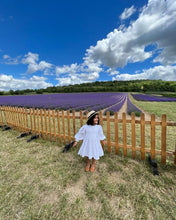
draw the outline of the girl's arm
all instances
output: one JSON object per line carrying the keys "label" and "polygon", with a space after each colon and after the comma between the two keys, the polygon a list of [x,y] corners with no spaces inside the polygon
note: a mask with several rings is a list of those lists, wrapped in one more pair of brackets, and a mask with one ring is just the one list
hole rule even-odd
{"label": "girl's arm", "polygon": [[76,147],[77,144],[81,139],[82,141],[85,135],[85,125],[83,125],[79,130],[77,134],[75,136],[75,141],[73,145],[73,147]]}
{"label": "girl's arm", "polygon": [[76,140],[73,145],[73,147],[77,147],[76,146],[78,142]]}

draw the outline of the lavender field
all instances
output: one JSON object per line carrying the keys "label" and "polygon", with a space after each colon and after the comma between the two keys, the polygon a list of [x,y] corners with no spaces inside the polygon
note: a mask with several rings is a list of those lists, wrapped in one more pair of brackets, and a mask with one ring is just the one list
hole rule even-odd
{"label": "lavender field", "polygon": [[176,102],[176,98],[166,97],[154,95],[142,94],[131,94],[135,100],[139,101],[143,101],[156,102]]}
{"label": "lavender field", "polygon": [[135,112],[141,112],[136,106],[132,104],[129,98],[128,93],[115,93],[117,92],[106,93],[100,92],[102,93],[70,93],[35,95],[12,96],[0,96],[0,105],[21,107],[30,108],[38,108],[51,109],[70,110],[74,110],[78,111],[80,110],[84,110],[88,111],[94,109],[92,110],[98,111],[103,110],[113,112],[118,112],[122,107],[127,100],[127,111],[128,113]]}

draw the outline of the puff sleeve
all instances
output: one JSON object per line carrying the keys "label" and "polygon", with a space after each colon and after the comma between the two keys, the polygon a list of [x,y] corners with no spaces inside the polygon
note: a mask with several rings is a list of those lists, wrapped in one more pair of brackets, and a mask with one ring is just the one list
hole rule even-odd
{"label": "puff sleeve", "polygon": [[99,126],[98,135],[99,133],[99,139],[102,140],[106,139],[106,137],[104,135],[102,127],[103,126]]}
{"label": "puff sleeve", "polygon": [[77,142],[84,139],[86,130],[85,129],[85,125],[83,125],[79,130],[78,132],[75,136],[75,138],[76,142]]}

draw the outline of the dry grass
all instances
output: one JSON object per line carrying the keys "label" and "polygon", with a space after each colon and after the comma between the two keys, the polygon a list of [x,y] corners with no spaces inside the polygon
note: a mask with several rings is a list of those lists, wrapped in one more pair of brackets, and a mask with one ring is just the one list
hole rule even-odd
{"label": "dry grass", "polygon": [[64,145],[59,145],[54,142],[45,141],[40,139],[27,143],[28,138],[16,139],[19,133],[12,130],[3,132],[0,129],[0,140],[1,141],[0,154],[0,219],[6,220],[17,219],[53,219],[144,219],[172,219],[176,218],[176,211],[175,204],[176,192],[175,165],[169,163],[165,166],[159,165],[160,176],[153,176],[147,160],[143,162],[126,158],[105,152],[105,156],[100,159],[97,164],[95,173],[84,172],[85,164],[85,160],[77,155],[78,147],[70,150],[67,154],[62,153]]}

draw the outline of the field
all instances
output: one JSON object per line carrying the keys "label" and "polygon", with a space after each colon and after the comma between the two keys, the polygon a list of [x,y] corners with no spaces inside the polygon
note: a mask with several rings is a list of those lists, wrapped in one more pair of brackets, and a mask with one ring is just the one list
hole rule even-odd
{"label": "field", "polygon": [[176,102],[171,102],[163,101],[165,102],[157,101],[159,102],[154,101],[150,102],[146,101],[136,101],[130,94],[130,98],[132,102],[140,108],[144,110],[146,114],[147,113],[152,114],[152,113],[157,115],[160,119],[162,114],[166,114],[167,116],[167,120],[176,122]]}
{"label": "field", "polygon": [[0,96],[0,105],[12,106],[30,108],[56,109],[63,110],[89,111],[90,110],[100,111],[101,110],[105,115],[108,110],[112,115],[114,112],[118,112],[122,113],[123,111],[130,115],[132,111],[139,117],[141,112],[144,112],[147,116],[153,113],[159,117],[163,114],[167,114],[167,119],[172,121],[176,121],[176,98],[172,98],[160,96],[152,95],[137,94],[110,92],[106,93],[100,92],[98,93],[64,93],[54,94],[34,95],[4,96]]}
{"label": "field", "polygon": [[0,140],[1,144],[0,153],[0,219],[7,220],[16,219],[20,220],[49,219],[113,219],[165,219],[172,220],[176,218],[176,210],[175,206],[176,190],[175,165],[167,163],[164,167],[159,162],[159,176],[153,176],[147,160],[143,162],[126,158],[105,152],[105,156],[100,159],[96,164],[96,170],[94,173],[84,172],[85,164],[85,160],[76,154],[80,145],[65,154],[61,153],[64,147],[62,144],[59,145],[54,142],[45,141],[40,139],[27,143],[27,138],[17,139],[19,132],[12,130],[3,132],[0,128]]}
{"label": "field", "polygon": [[129,98],[128,93],[118,93],[112,92],[106,93],[100,92],[102,93],[73,93],[51,94],[37,95],[15,96],[0,96],[0,105],[13,106],[31,108],[42,108],[49,109],[72,110],[86,110],[88,111],[93,109],[96,111],[105,110],[104,113],[107,111],[118,112],[127,100],[127,111],[128,113],[133,111],[140,112],[141,112],[137,107],[132,104]]}

